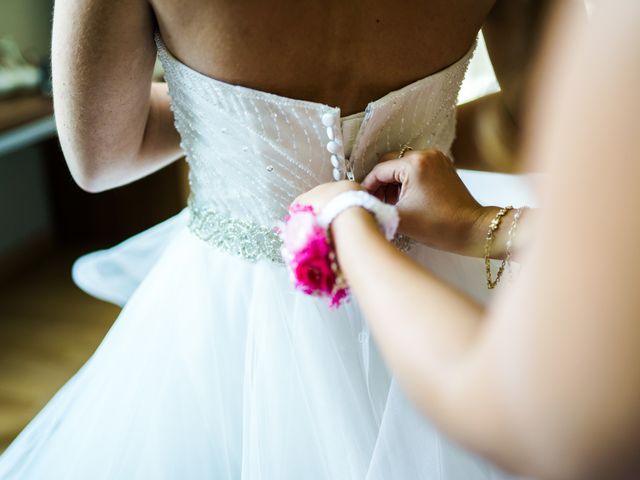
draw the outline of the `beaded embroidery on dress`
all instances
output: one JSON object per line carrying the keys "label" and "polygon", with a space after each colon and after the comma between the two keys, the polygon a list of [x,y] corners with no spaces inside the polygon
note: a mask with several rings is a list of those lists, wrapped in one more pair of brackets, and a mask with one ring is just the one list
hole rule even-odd
{"label": "beaded embroidery on dress", "polygon": [[[454,136],[456,98],[471,52],[444,70],[371,102],[363,114],[341,118],[339,108],[288,98],[225,83],[202,75],[175,59],[157,35],[156,41],[169,86],[176,122],[190,166],[192,196],[189,209],[158,258],[93,356],[39,413],[0,458],[0,479],[131,479],[358,480],[419,479],[473,480],[503,478],[495,469],[448,441],[413,409],[387,371],[355,302],[330,311],[322,301],[295,291],[279,258],[272,230],[296,196],[318,184],[350,175],[359,180],[375,165],[378,155],[408,143],[415,148],[434,147],[448,152]],[[409,254],[476,296],[484,286],[481,262],[415,246]]]}

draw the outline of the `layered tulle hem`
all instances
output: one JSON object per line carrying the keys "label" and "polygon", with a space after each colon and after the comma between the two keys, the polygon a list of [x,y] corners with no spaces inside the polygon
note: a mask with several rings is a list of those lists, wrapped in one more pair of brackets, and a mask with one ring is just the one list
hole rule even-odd
{"label": "layered tulle hem", "polygon": [[45,407],[0,458],[1,479],[252,479],[489,479],[493,473],[486,464],[448,442],[415,412],[388,374],[356,304],[352,302],[336,310],[327,309],[326,302],[302,295],[291,287],[284,267],[267,262],[251,263],[213,249],[184,229],[177,231],[94,355]]}

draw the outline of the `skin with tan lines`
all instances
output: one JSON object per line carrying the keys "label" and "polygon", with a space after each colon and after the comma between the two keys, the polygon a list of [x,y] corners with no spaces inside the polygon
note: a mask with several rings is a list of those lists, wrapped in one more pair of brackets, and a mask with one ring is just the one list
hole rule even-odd
{"label": "skin with tan lines", "polygon": [[[536,213],[530,243],[522,258],[523,268],[516,283],[505,286],[487,310],[430,274],[386,242],[369,214],[355,207],[337,217],[332,227],[341,268],[366,316],[389,365],[418,405],[438,426],[461,443],[510,470],[528,477],[555,480],[640,479],[640,256],[636,254],[640,228],[640,162],[636,161],[640,147],[636,106],[640,104],[640,40],[640,5],[636,2],[601,2],[589,23],[569,11],[559,15],[544,50],[541,84],[529,125],[525,158],[547,173],[541,193],[542,208]],[[401,214],[416,192],[445,191],[456,182],[433,152],[412,152],[414,156],[381,168],[389,171],[363,182],[377,187],[403,175],[403,184],[421,183],[397,203]],[[345,182],[339,185],[323,185],[297,199],[318,208],[341,191],[363,187]],[[442,194],[431,196],[432,210],[444,210],[439,201],[453,199]],[[469,205],[464,194],[458,195],[461,210]]]}
{"label": "skin with tan lines", "polygon": [[[499,38],[502,23],[513,17],[504,13],[511,9],[535,11],[550,0],[407,0],[400,4],[391,0],[329,0],[315,3],[286,0],[262,1],[198,0],[56,0],[54,15],[52,56],[54,100],[60,140],[73,177],[87,191],[101,191],[135,181],[181,157],[180,140],[174,126],[165,83],[150,85],[156,50],[152,34],[157,25],[169,49],[185,64],[205,74],[225,81],[286,96],[339,106],[345,115],[363,110],[368,102],[452,64],[467,52],[486,19],[491,36]],[[501,82],[507,87],[513,76],[505,75]]]}

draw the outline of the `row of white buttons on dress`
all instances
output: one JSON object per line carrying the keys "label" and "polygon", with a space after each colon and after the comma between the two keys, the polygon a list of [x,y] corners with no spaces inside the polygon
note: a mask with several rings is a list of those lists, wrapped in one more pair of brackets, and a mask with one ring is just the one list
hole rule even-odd
{"label": "row of white buttons on dress", "polygon": [[346,160],[340,138],[335,131],[340,127],[338,123],[340,118],[334,113],[326,113],[322,115],[322,123],[326,128],[326,133],[329,140],[326,147],[331,155],[331,162],[333,169],[333,178],[337,181],[347,178],[353,181],[354,176],[348,160]]}

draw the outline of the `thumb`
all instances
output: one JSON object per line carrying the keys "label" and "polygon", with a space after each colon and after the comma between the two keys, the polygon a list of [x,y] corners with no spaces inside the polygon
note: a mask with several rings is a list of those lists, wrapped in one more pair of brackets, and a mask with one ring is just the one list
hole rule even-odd
{"label": "thumb", "polygon": [[403,159],[395,159],[380,163],[374,167],[372,171],[368,174],[362,182],[362,186],[370,192],[374,192],[383,185],[392,184],[402,184],[406,177],[407,162]]}

